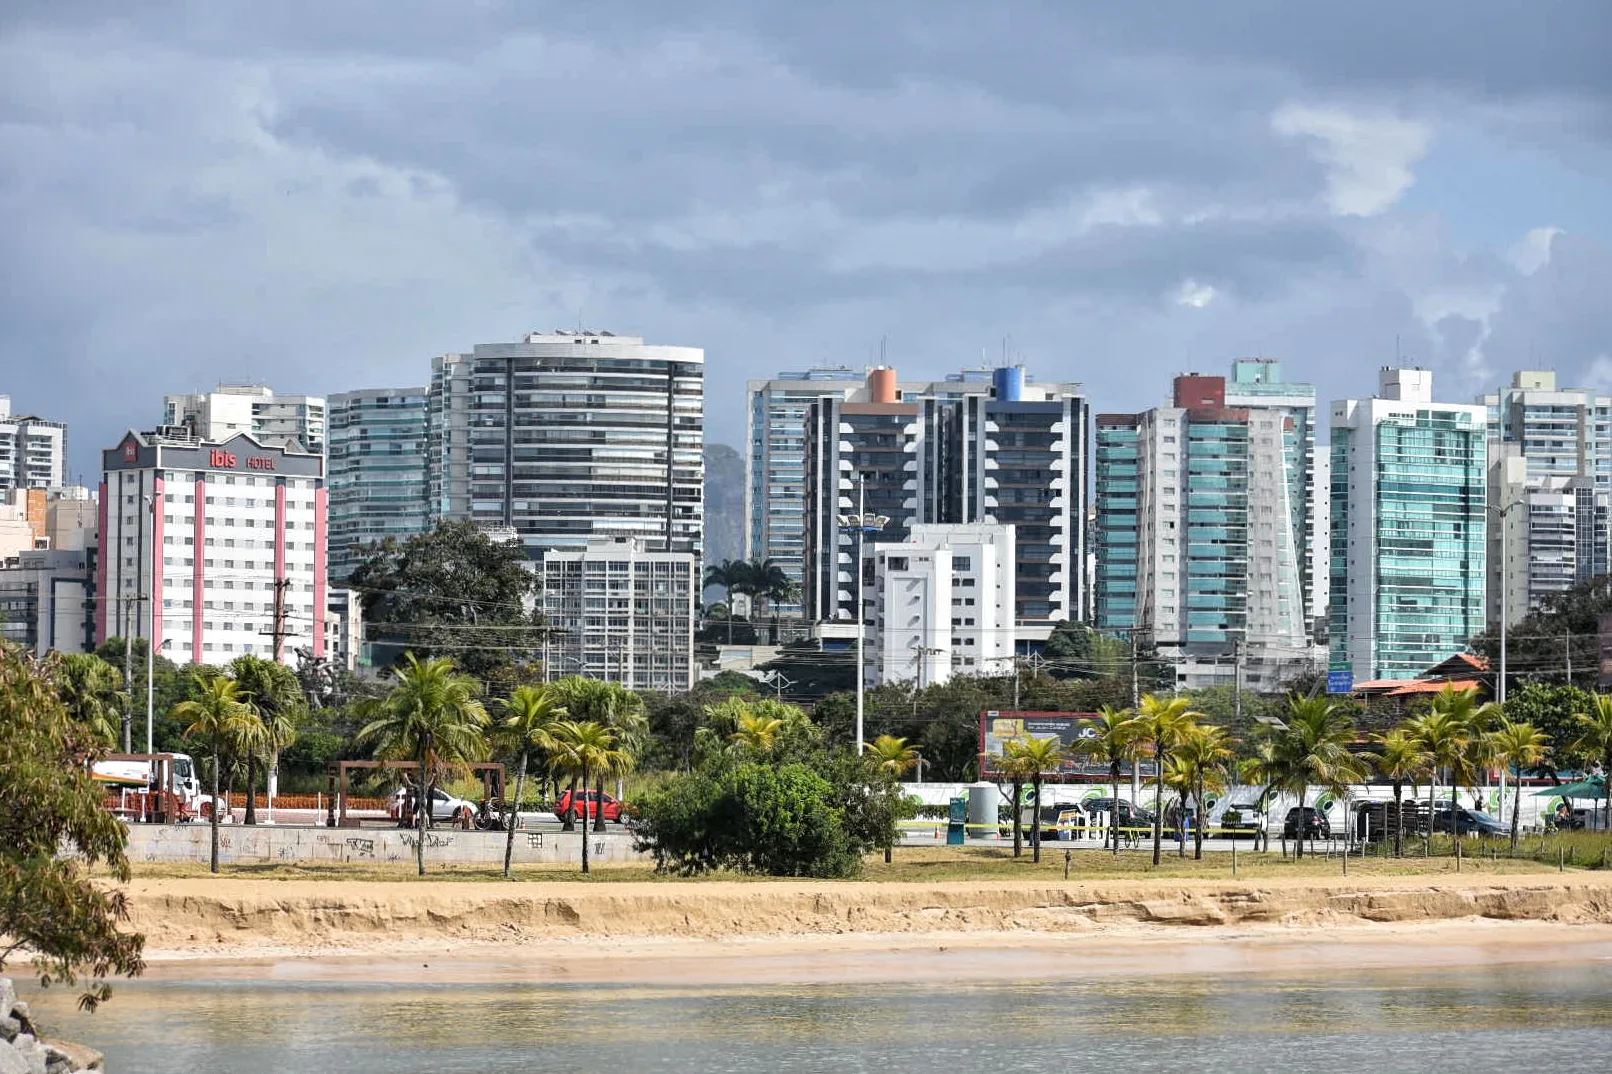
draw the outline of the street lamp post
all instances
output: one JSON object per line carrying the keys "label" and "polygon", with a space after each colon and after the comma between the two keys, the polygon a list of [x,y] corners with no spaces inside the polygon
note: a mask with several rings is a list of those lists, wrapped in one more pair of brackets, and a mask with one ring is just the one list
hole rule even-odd
{"label": "street lamp post", "polygon": [[[1509,617],[1509,535],[1506,518],[1513,509],[1524,503],[1525,499],[1513,499],[1510,503],[1500,506],[1490,506],[1489,511],[1499,516],[1500,524],[1500,562],[1499,566],[1500,606],[1499,670],[1496,693],[1497,701],[1503,711],[1507,696],[1507,660]],[[1501,817],[1505,812],[1506,771],[1503,765],[1500,772],[1499,803]]]}
{"label": "street lamp post", "polygon": [[856,608],[856,707],[855,730],[856,750],[859,756],[864,751],[864,709],[865,701],[864,664],[865,616],[864,612],[863,545],[866,534],[879,532],[889,521],[887,517],[867,514],[865,508],[865,475],[859,473],[857,488],[857,513],[853,516],[840,515],[838,519],[840,532],[855,534],[856,539],[855,566],[856,576],[855,598]]}

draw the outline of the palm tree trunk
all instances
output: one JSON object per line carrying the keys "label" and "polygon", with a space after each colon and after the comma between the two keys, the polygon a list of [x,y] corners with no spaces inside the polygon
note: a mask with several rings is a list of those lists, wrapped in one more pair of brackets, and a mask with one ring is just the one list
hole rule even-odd
{"label": "palm tree trunk", "polygon": [[1163,786],[1162,779],[1166,758],[1164,750],[1159,750],[1156,754],[1156,776],[1152,863],[1156,866],[1161,865],[1162,827],[1163,820],[1162,811],[1162,796]]}
{"label": "palm tree trunk", "polygon": [[420,877],[425,876],[424,846],[429,817],[429,790],[426,779],[428,746],[423,746],[418,760],[419,766],[416,775],[416,842],[417,872]]}
{"label": "palm tree trunk", "polygon": [[1403,856],[1403,815],[1402,798],[1403,788],[1401,783],[1397,781],[1393,784],[1395,807],[1395,832],[1394,855],[1397,859]]}
{"label": "palm tree trunk", "polygon": [[[582,835],[581,856],[581,872],[586,875],[590,871],[588,842],[590,837],[586,820],[586,812],[584,804],[583,820],[580,829]],[[586,788],[588,781],[587,767],[585,763],[581,766],[581,785]],[[572,800],[574,809],[576,798],[573,792]]]}
{"label": "palm tree trunk", "polygon": [[734,616],[733,593],[731,585],[725,587],[727,610],[727,642],[729,646],[733,646],[733,624]]}
{"label": "palm tree trunk", "polygon": [[574,774],[569,784],[570,798],[569,796],[570,807],[561,819],[562,825],[562,831],[569,832],[575,830],[575,819],[577,815],[577,797],[578,787],[576,778]]}
{"label": "palm tree trunk", "polygon": [[1298,789],[1298,822],[1296,830],[1295,849],[1295,859],[1301,859],[1304,855],[1304,847],[1307,825],[1307,819],[1305,811],[1305,799],[1307,795],[1307,783],[1300,781]]}
{"label": "palm tree trunk", "polygon": [[1033,863],[1039,864],[1041,860],[1041,802],[1042,780],[1039,775],[1032,781],[1033,791],[1033,809],[1031,835],[1032,854]]}
{"label": "palm tree trunk", "polygon": [[[596,798],[593,804],[596,815],[593,827],[593,831],[602,833],[607,830],[603,807],[604,790],[605,784],[604,773],[600,772],[596,777]],[[585,802],[584,811],[586,816],[587,805]]]}
{"label": "palm tree trunk", "polygon": [[1452,856],[1459,853],[1454,843],[1460,838],[1459,827],[1459,819],[1456,811],[1458,806],[1458,779],[1455,770],[1452,766],[1452,782],[1450,795],[1451,811]]}
{"label": "palm tree trunk", "polygon": [[1021,806],[1023,785],[1021,781],[1015,779],[1012,783],[1013,791],[1013,799],[1010,809],[1011,822],[1013,837],[1013,854],[1015,858],[1021,857],[1023,851]]}
{"label": "palm tree trunk", "polygon": [[257,823],[255,807],[255,782],[257,767],[257,759],[255,751],[248,754],[247,781],[247,793],[244,823],[248,825],[253,825]]}
{"label": "palm tree trunk", "polygon": [[1522,797],[1520,783],[1520,769],[1517,790],[1514,798],[1513,815],[1511,824],[1510,843],[1511,850],[1515,852],[1519,846],[1520,820],[1520,802]]}
{"label": "palm tree trunk", "polygon": [[219,775],[220,753],[215,742],[211,780],[211,794],[212,798],[211,815],[211,846],[210,871],[215,874],[220,872],[219,859],[220,838],[219,827]]}
{"label": "palm tree trunk", "polygon": [[1119,804],[1119,772],[1117,763],[1111,766],[1111,792],[1110,833],[1112,839],[1114,857],[1118,856],[1120,846],[1119,819],[1120,815]]}
{"label": "palm tree trunk", "polygon": [[503,875],[507,879],[510,875],[515,831],[528,760],[528,751],[523,748],[519,758],[514,800],[507,810],[506,824],[507,828]]}
{"label": "palm tree trunk", "polygon": [[1430,779],[1427,816],[1426,820],[1428,829],[1427,838],[1427,854],[1431,855],[1431,841],[1433,833],[1433,818],[1436,789],[1437,772],[1436,766]]}
{"label": "palm tree trunk", "polygon": [[1205,791],[1200,788],[1195,790],[1194,795],[1195,804],[1193,832],[1194,836],[1194,860],[1202,861],[1203,856],[1204,826],[1201,819],[1206,810],[1204,805]]}

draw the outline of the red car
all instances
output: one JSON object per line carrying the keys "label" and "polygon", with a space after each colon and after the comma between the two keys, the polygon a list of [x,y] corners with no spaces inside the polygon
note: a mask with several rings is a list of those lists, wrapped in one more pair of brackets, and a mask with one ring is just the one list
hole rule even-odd
{"label": "red car", "polygon": [[563,819],[568,815],[574,818],[580,816],[580,810],[585,810],[589,820],[596,818],[601,812],[605,820],[620,823],[622,819],[622,804],[607,793],[601,797],[599,792],[590,790],[579,795],[583,802],[574,806],[571,793],[568,789],[560,795],[555,808],[555,815]]}

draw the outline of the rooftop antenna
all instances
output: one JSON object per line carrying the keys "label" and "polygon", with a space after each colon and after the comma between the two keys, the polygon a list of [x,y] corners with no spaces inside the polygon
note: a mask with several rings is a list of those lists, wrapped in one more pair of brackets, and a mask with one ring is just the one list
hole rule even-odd
{"label": "rooftop antenna", "polygon": [[879,363],[881,367],[887,366],[886,355],[887,335],[882,335],[880,345],[880,359]]}

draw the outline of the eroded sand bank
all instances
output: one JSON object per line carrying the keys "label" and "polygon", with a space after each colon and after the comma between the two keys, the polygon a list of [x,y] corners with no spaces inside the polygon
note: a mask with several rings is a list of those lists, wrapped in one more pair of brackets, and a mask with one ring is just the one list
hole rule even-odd
{"label": "eroded sand bank", "polygon": [[731,980],[735,961],[771,962],[768,980],[848,979],[900,957],[898,980],[933,962],[937,972],[956,972],[969,951],[1018,949],[1030,963],[1066,961],[1072,945],[1081,951],[1082,972],[1099,972],[1107,959],[1120,972],[1137,960],[1137,945],[1160,945],[1145,960],[1189,970],[1205,957],[1221,968],[1278,968],[1334,958],[1408,965],[1548,957],[1552,948],[1570,944],[1578,957],[1612,957],[1612,873],[1507,876],[1077,882],[867,883],[794,882],[438,883],[177,879],[137,879],[129,888],[132,925],[146,934],[151,962],[318,957],[334,974],[345,956],[372,968],[398,958],[400,974],[432,961],[435,980],[458,960],[484,978],[503,959],[520,979]]}

